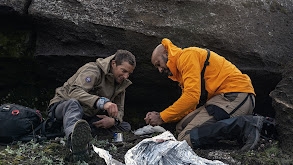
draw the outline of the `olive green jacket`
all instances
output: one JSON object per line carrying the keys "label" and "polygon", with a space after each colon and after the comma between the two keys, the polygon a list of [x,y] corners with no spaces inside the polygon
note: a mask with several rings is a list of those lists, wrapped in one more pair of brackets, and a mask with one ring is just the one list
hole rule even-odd
{"label": "olive green jacket", "polygon": [[78,70],[74,75],[65,82],[63,86],[56,89],[56,93],[54,98],[50,100],[50,105],[57,102],[64,100],[68,100],[72,98],[78,100],[82,107],[85,115],[89,117],[92,117],[98,114],[102,114],[102,110],[98,110],[95,105],[97,101],[101,97],[105,97],[109,99],[118,106],[118,115],[117,117],[121,123],[124,115],[124,110],[125,90],[128,86],[132,84],[130,80],[126,79],[120,84],[115,83],[114,75],[110,71],[111,61],[115,56],[113,55],[104,59],[99,57],[95,62],[91,62],[86,64],[80,68]]}

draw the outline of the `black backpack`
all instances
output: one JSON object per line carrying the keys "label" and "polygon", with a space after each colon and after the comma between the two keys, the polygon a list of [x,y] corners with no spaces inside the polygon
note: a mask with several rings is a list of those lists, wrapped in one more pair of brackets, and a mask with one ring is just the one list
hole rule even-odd
{"label": "black backpack", "polygon": [[[4,104],[0,106],[0,143],[4,144],[11,143],[15,141],[22,141],[26,142],[31,140],[38,141],[42,140],[59,136],[64,136],[64,132],[61,131],[60,127],[58,132],[48,132],[49,128],[52,130],[52,124],[48,124],[52,122],[53,122],[53,119],[49,118],[45,121],[39,110],[34,109],[20,105],[16,104],[11,104],[7,103],[9,104]],[[51,125],[48,128],[47,125]]]}
{"label": "black backpack", "polygon": [[269,139],[273,139],[277,140],[278,134],[276,127],[276,122],[274,118],[270,117],[265,117],[265,121],[264,119],[263,124],[261,132],[261,136],[262,138],[267,140]]}

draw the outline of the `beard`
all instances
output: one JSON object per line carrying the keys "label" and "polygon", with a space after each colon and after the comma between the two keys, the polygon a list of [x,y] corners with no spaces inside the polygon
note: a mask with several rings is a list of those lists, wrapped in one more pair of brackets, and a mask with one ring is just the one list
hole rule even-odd
{"label": "beard", "polygon": [[173,75],[170,70],[169,68],[163,68],[162,72],[161,73],[162,76],[166,77],[173,76]]}
{"label": "beard", "polygon": [[166,64],[166,68],[163,68],[162,73],[161,74],[165,77],[173,76],[173,75],[168,67],[167,68],[168,56],[167,58],[162,55],[162,58],[163,60]]}

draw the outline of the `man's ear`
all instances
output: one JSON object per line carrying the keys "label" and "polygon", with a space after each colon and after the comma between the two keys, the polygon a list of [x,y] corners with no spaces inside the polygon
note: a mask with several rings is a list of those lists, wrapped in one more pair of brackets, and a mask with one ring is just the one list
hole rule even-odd
{"label": "man's ear", "polygon": [[163,56],[166,58],[168,58],[168,52],[165,48],[163,51]]}
{"label": "man's ear", "polygon": [[111,62],[112,67],[116,66],[116,62],[117,61],[113,60]]}

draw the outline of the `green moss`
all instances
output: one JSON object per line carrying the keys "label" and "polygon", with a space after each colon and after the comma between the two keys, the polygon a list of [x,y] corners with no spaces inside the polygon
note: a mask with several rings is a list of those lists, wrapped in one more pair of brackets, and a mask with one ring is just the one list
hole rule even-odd
{"label": "green moss", "polygon": [[267,149],[266,148],[265,153],[266,153],[268,157],[274,157],[280,154],[280,153],[279,149],[275,146],[272,147]]}
{"label": "green moss", "polygon": [[287,14],[287,12],[286,8],[285,8],[278,2],[274,0],[274,1],[271,2],[270,7],[270,11],[273,12],[278,12],[278,11],[282,13]]}
{"label": "green moss", "polygon": [[19,165],[20,163],[20,161],[18,160],[14,160],[12,163],[12,165]]}
{"label": "green moss", "polygon": [[265,4],[262,2],[242,2],[242,5],[246,8],[253,8],[254,7],[259,8],[263,6]]}
{"label": "green moss", "polygon": [[20,160],[25,160],[26,158],[26,157],[19,155],[15,157],[15,159]]}
{"label": "green moss", "polygon": [[32,47],[33,47],[31,42],[32,40],[32,36],[30,31],[20,30],[18,31],[1,31],[0,34],[0,57],[12,57],[16,58],[23,57],[32,57],[33,55],[33,51]]}
{"label": "green moss", "polygon": [[[278,12],[278,11],[282,13],[286,14],[288,13],[287,9],[280,4],[280,3],[275,0],[271,1],[267,0],[266,3],[268,3],[270,6],[270,11],[273,12]],[[264,2],[260,1],[258,2],[242,2],[241,4],[246,8],[257,8],[261,9],[264,4]]]}
{"label": "green moss", "polygon": [[54,151],[58,151],[59,148],[60,150],[60,145],[56,143],[52,143],[48,145],[44,150],[45,154],[46,153],[52,154],[56,152]]}

